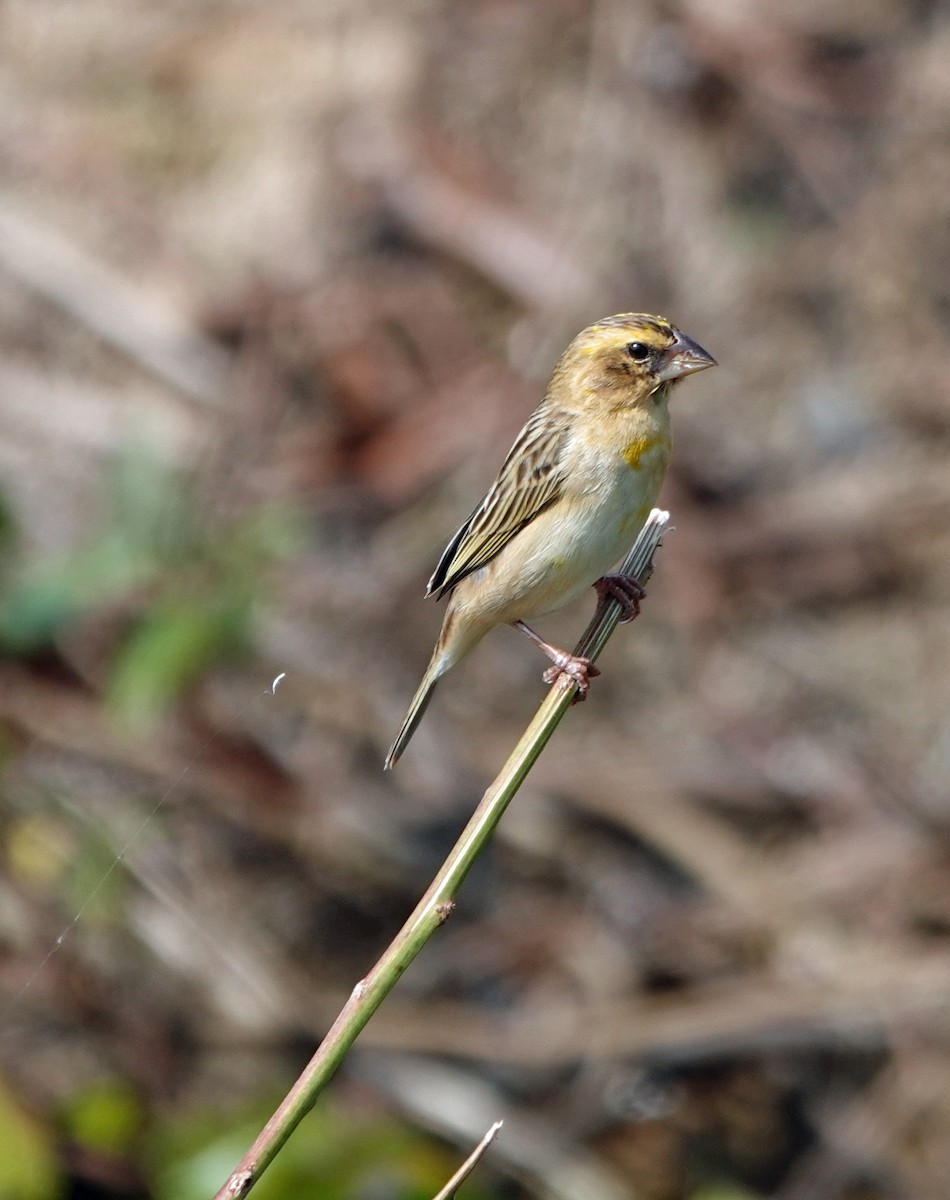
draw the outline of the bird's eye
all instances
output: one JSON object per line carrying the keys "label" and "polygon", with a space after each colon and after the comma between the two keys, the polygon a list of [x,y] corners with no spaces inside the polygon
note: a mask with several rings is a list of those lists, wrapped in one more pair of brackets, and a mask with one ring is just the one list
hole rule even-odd
{"label": "bird's eye", "polygon": [[634,361],[638,363],[642,363],[646,361],[650,354],[650,347],[643,342],[635,341],[626,345],[625,349],[630,357]]}

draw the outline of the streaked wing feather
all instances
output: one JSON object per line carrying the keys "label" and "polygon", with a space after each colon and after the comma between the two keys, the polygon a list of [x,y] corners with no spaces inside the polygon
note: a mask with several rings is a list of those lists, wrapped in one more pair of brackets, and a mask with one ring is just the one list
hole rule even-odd
{"label": "streaked wing feather", "polygon": [[481,503],[449,542],[428,584],[427,595],[443,596],[467,575],[485,565],[525,526],[559,497],[563,479],[559,463],[569,428],[569,416],[545,406],[534,413],[518,436],[507,457],[496,480]]}

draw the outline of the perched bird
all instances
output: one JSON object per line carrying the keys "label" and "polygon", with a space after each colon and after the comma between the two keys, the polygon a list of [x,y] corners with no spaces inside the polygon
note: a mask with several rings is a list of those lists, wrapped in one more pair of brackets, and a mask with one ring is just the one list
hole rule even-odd
{"label": "perched bird", "polygon": [[578,685],[578,698],[586,696],[589,678],[599,673],[588,660],[567,654],[548,644],[523,622],[566,605],[591,585],[624,604],[624,620],[637,615],[642,592],[635,580],[606,573],[628,549],[656,501],[669,460],[671,441],[668,401],[673,386],[685,376],[715,365],[713,357],[662,317],[624,313],[600,320],[577,335],[557,363],[543,400],[521,430],[489,492],[447,545],[429,582],[426,595],[450,599],[433,655],[384,764],[388,770],[398,761],[426,709],[437,682],[495,626],[511,623],[530,638],[555,664],[544,676],[549,683],[565,672]]}

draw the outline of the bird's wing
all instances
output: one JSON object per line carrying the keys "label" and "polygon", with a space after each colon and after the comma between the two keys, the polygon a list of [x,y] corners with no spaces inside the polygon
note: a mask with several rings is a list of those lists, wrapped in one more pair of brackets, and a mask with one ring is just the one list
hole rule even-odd
{"label": "bird's wing", "polygon": [[559,497],[563,481],[561,458],[571,427],[568,415],[545,405],[531,416],[514,443],[496,480],[481,503],[449,542],[428,584],[427,595],[442,597],[467,575],[488,563],[516,534]]}

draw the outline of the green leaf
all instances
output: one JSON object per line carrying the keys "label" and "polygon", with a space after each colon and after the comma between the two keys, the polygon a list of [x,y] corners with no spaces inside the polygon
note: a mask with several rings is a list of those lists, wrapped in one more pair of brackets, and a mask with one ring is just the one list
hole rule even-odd
{"label": "green leaf", "polygon": [[104,1080],[83,1089],[72,1096],[62,1114],[65,1129],[72,1139],[80,1145],[99,1154],[118,1156],[129,1152],[141,1135],[145,1118],[144,1110],[135,1091],[128,1083],[118,1080]]}
{"label": "green leaf", "polygon": [[146,730],[204,670],[224,653],[234,651],[244,642],[249,612],[248,602],[240,596],[214,604],[207,598],[199,596],[168,603],[152,611],[132,632],[115,663],[108,691],[109,704],[131,728]]}
{"label": "green leaf", "polygon": [[0,603],[0,642],[19,652],[34,650],[50,644],[65,625],[90,608],[111,603],[118,597],[146,582],[156,571],[156,563],[147,553],[134,547],[122,536],[114,532],[102,536],[86,548],[60,561],[46,564],[27,573],[11,588]]}
{"label": "green leaf", "polygon": [[0,1079],[0,1196],[5,1200],[54,1200],[61,1195],[61,1184],[53,1139],[49,1130],[26,1113]]}
{"label": "green leaf", "polygon": [[[253,1189],[254,1200],[351,1200],[362,1195],[384,1195],[394,1200],[431,1200],[458,1166],[459,1154],[384,1113],[363,1109],[352,1111],[335,1101],[325,1100],[307,1117],[305,1133],[289,1141]],[[164,1127],[153,1139],[152,1156],[159,1168],[155,1186],[156,1200],[204,1200],[218,1190],[265,1121],[270,1110],[256,1106],[252,1116],[222,1118],[220,1111],[203,1118],[193,1113],[184,1121]],[[466,1182],[466,1200],[484,1200],[490,1194],[475,1179]]]}

